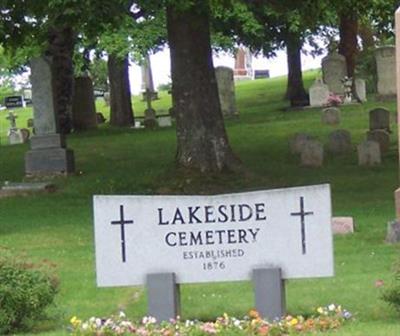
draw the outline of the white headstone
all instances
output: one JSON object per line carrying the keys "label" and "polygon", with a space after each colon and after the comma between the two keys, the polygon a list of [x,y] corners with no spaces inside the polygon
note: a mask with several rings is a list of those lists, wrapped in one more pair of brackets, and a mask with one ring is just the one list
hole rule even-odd
{"label": "white headstone", "polygon": [[172,123],[171,116],[167,115],[163,116],[158,116],[157,118],[158,126],[161,127],[168,127],[172,126]]}
{"label": "white headstone", "polygon": [[94,212],[97,282],[99,286],[124,286],[145,284],[146,274],[159,273],[175,273],[177,283],[187,283],[250,280],[253,268],[265,266],[282,268],[283,278],[325,277],[333,275],[333,253],[331,223],[331,202],[329,185],[312,186],[224,195],[205,196],[94,196]]}
{"label": "white headstone", "polygon": [[381,97],[390,96],[396,96],[396,71],[395,46],[384,46],[376,49],[375,53],[375,57],[376,61],[378,82],[377,83],[377,89],[378,93]]}
{"label": "white headstone", "polygon": [[10,130],[9,128],[8,136],[9,144],[11,145],[24,143],[24,140],[21,132],[20,129],[16,128],[11,128]]}
{"label": "white headstone", "polygon": [[361,101],[362,102],[366,102],[367,100],[366,87],[366,83],[364,79],[358,78],[356,79],[355,80],[355,89],[358,97]]}
{"label": "white headstone", "polygon": [[310,102],[310,106],[315,106],[317,107],[322,106],[326,104],[329,96],[329,89],[327,85],[323,83],[324,82],[320,79],[316,79],[312,86],[311,86],[309,90]]}

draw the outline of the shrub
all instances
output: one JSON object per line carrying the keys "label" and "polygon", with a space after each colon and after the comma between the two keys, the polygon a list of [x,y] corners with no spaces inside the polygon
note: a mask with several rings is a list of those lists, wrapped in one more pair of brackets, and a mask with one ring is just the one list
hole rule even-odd
{"label": "shrub", "polygon": [[169,83],[163,83],[159,85],[157,89],[160,91],[170,91],[172,89],[172,85],[171,82],[167,82]]}
{"label": "shrub", "polygon": [[8,251],[4,249],[0,249],[0,334],[5,334],[15,330],[23,328],[34,321],[43,316],[45,310],[53,301],[58,289],[58,280],[49,269],[53,266],[49,262],[44,262],[36,265],[19,257],[14,256]]}
{"label": "shrub", "polygon": [[400,312],[400,261],[398,261],[394,264],[393,269],[394,275],[394,279],[391,285],[386,289],[384,291],[382,295],[382,299],[391,305]]}

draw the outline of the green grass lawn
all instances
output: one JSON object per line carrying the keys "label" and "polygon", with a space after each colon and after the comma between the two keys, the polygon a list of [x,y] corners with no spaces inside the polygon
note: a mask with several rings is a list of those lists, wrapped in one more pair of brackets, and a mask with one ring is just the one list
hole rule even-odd
{"label": "green grass lawn", "polygon": [[[58,189],[57,193],[0,199],[0,245],[25,253],[36,260],[47,259],[56,263],[61,282],[61,289],[50,321],[44,321],[36,327],[36,333],[46,335],[65,335],[69,319],[74,315],[84,319],[94,315],[104,317],[123,309],[129,317],[138,318],[146,314],[146,297],[144,288],[97,288],[95,281],[92,206],[92,194],[134,194],[231,192],[322,183],[331,183],[333,202],[333,215],[338,216],[354,216],[356,224],[356,234],[344,237],[335,237],[335,277],[325,279],[291,280],[287,282],[287,309],[292,314],[311,314],[314,307],[334,303],[340,304],[355,314],[356,319],[334,335],[400,335],[399,314],[380,299],[382,288],[375,288],[375,280],[382,279],[387,284],[392,280],[391,265],[399,257],[398,246],[384,244],[387,222],[395,217],[393,193],[398,186],[397,126],[393,123],[390,149],[383,157],[383,165],[374,168],[358,167],[355,149],[352,153],[337,157],[327,155],[323,168],[313,169],[299,167],[299,158],[289,154],[288,138],[296,132],[308,132],[325,142],[330,131],[343,127],[351,132],[354,145],[362,141],[368,128],[368,110],[378,106],[385,106],[395,115],[395,102],[377,102],[370,96],[367,104],[342,107],[342,123],[338,126],[321,125],[319,109],[287,111],[287,102],[282,101],[285,85],[284,77],[271,79],[237,83],[237,100],[240,117],[225,122],[232,146],[247,169],[246,173],[237,175],[184,178],[175,169],[174,159],[176,143],[174,129],[144,130],[118,129],[103,125],[97,130],[68,136],[68,146],[74,150],[78,175],[54,179]],[[212,319],[224,313],[241,317],[254,305],[250,282],[182,286],[182,318]],[[20,181],[24,179],[24,154],[28,149],[28,145],[5,146],[7,123],[5,111],[0,111],[0,181]],[[170,107],[170,97],[164,92],[154,106],[162,115]],[[24,127],[32,112],[30,108],[18,110],[17,126]],[[146,105],[135,96],[134,107],[135,115],[142,115]],[[108,108],[99,100],[96,108],[108,117]],[[313,80],[316,72],[308,72],[305,79],[308,87]]]}

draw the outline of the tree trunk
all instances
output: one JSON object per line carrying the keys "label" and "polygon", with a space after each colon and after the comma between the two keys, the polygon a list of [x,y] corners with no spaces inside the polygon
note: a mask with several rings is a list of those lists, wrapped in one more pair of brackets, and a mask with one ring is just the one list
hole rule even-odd
{"label": "tree trunk", "polygon": [[92,129],[97,127],[97,120],[93,87],[91,78],[83,76],[75,78],[74,85],[74,91],[72,109],[72,115],[73,127],[75,131],[85,130]]}
{"label": "tree trunk", "polygon": [[129,63],[128,56],[121,60],[116,55],[109,55],[108,60],[108,73],[110,85],[110,124],[114,126],[125,127],[134,125],[134,117],[131,100],[129,77]]}
{"label": "tree trunk", "polygon": [[365,22],[360,22],[358,32],[359,35],[361,40],[362,48],[365,51],[371,49],[375,47],[374,32],[372,28],[371,29],[372,25],[370,22],[367,22],[363,21]]}
{"label": "tree trunk", "polygon": [[56,112],[58,116],[60,133],[67,134],[71,132],[72,126],[72,120],[71,115],[72,107],[73,83],[74,75],[72,58],[75,44],[75,36],[71,27],[64,27],[62,28],[53,28],[49,30],[48,41],[49,45],[48,50],[49,55],[52,56],[52,64],[54,99],[54,104]]}
{"label": "tree trunk", "polygon": [[291,106],[304,106],[309,104],[308,96],[304,87],[302,75],[301,56],[302,42],[297,34],[291,34],[289,32],[286,41],[287,55],[288,73],[287,86],[286,97],[290,100]]}
{"label": "tree trunk", "polygon": [[339,28],[340,36],[340,41],[338,49],[339,54],[343,55],[346,59],[347,69],[347,76],[354,78],[354,74],[356,57],[358,51],[357,46],[358,20],[356,14],[352,13],[340,14],[340,24]]}
{"label": "tree trunk", "polygon": [[208,1],[195,0],[191,6],[184,9],[180,9],[172,7],[167,7],[167,28],[171,59],[172,94],[177,127],[177,162],[179,166],[203,172],[220,172],[226,170],[234,170],[240,167],[239,160],[232,152],[225,129],[219,100],[218,91],[212,59],[210,40],[209,20],[209,8]]}

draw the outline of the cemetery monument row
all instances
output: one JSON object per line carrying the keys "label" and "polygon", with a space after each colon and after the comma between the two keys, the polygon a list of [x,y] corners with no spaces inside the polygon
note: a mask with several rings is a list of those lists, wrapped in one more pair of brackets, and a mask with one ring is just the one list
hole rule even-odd
{"label": "cemetery monument row", "polygon": [[[163,314],[149,304],[149,315],[164,319],[176,317],[178,296],[177,284],[191,283],[246,280],[253,279],[255,286],[256,308],[265,316],[272,318],[284,315],[284,298],[283,279],[333,276],[333,251],[331,227],[331,206],[329,185],[314,186],[211,196],[124,196],[94,196],[94,214],[97,280],[98,286],[126,286],[147,284],[150,302],[165,306],[165,300],[171,303],[169,312]],[[271,293],[265,286],[272,283],[277,284]],[[263,299],[267,290],[270,301],[266,305]]]}

